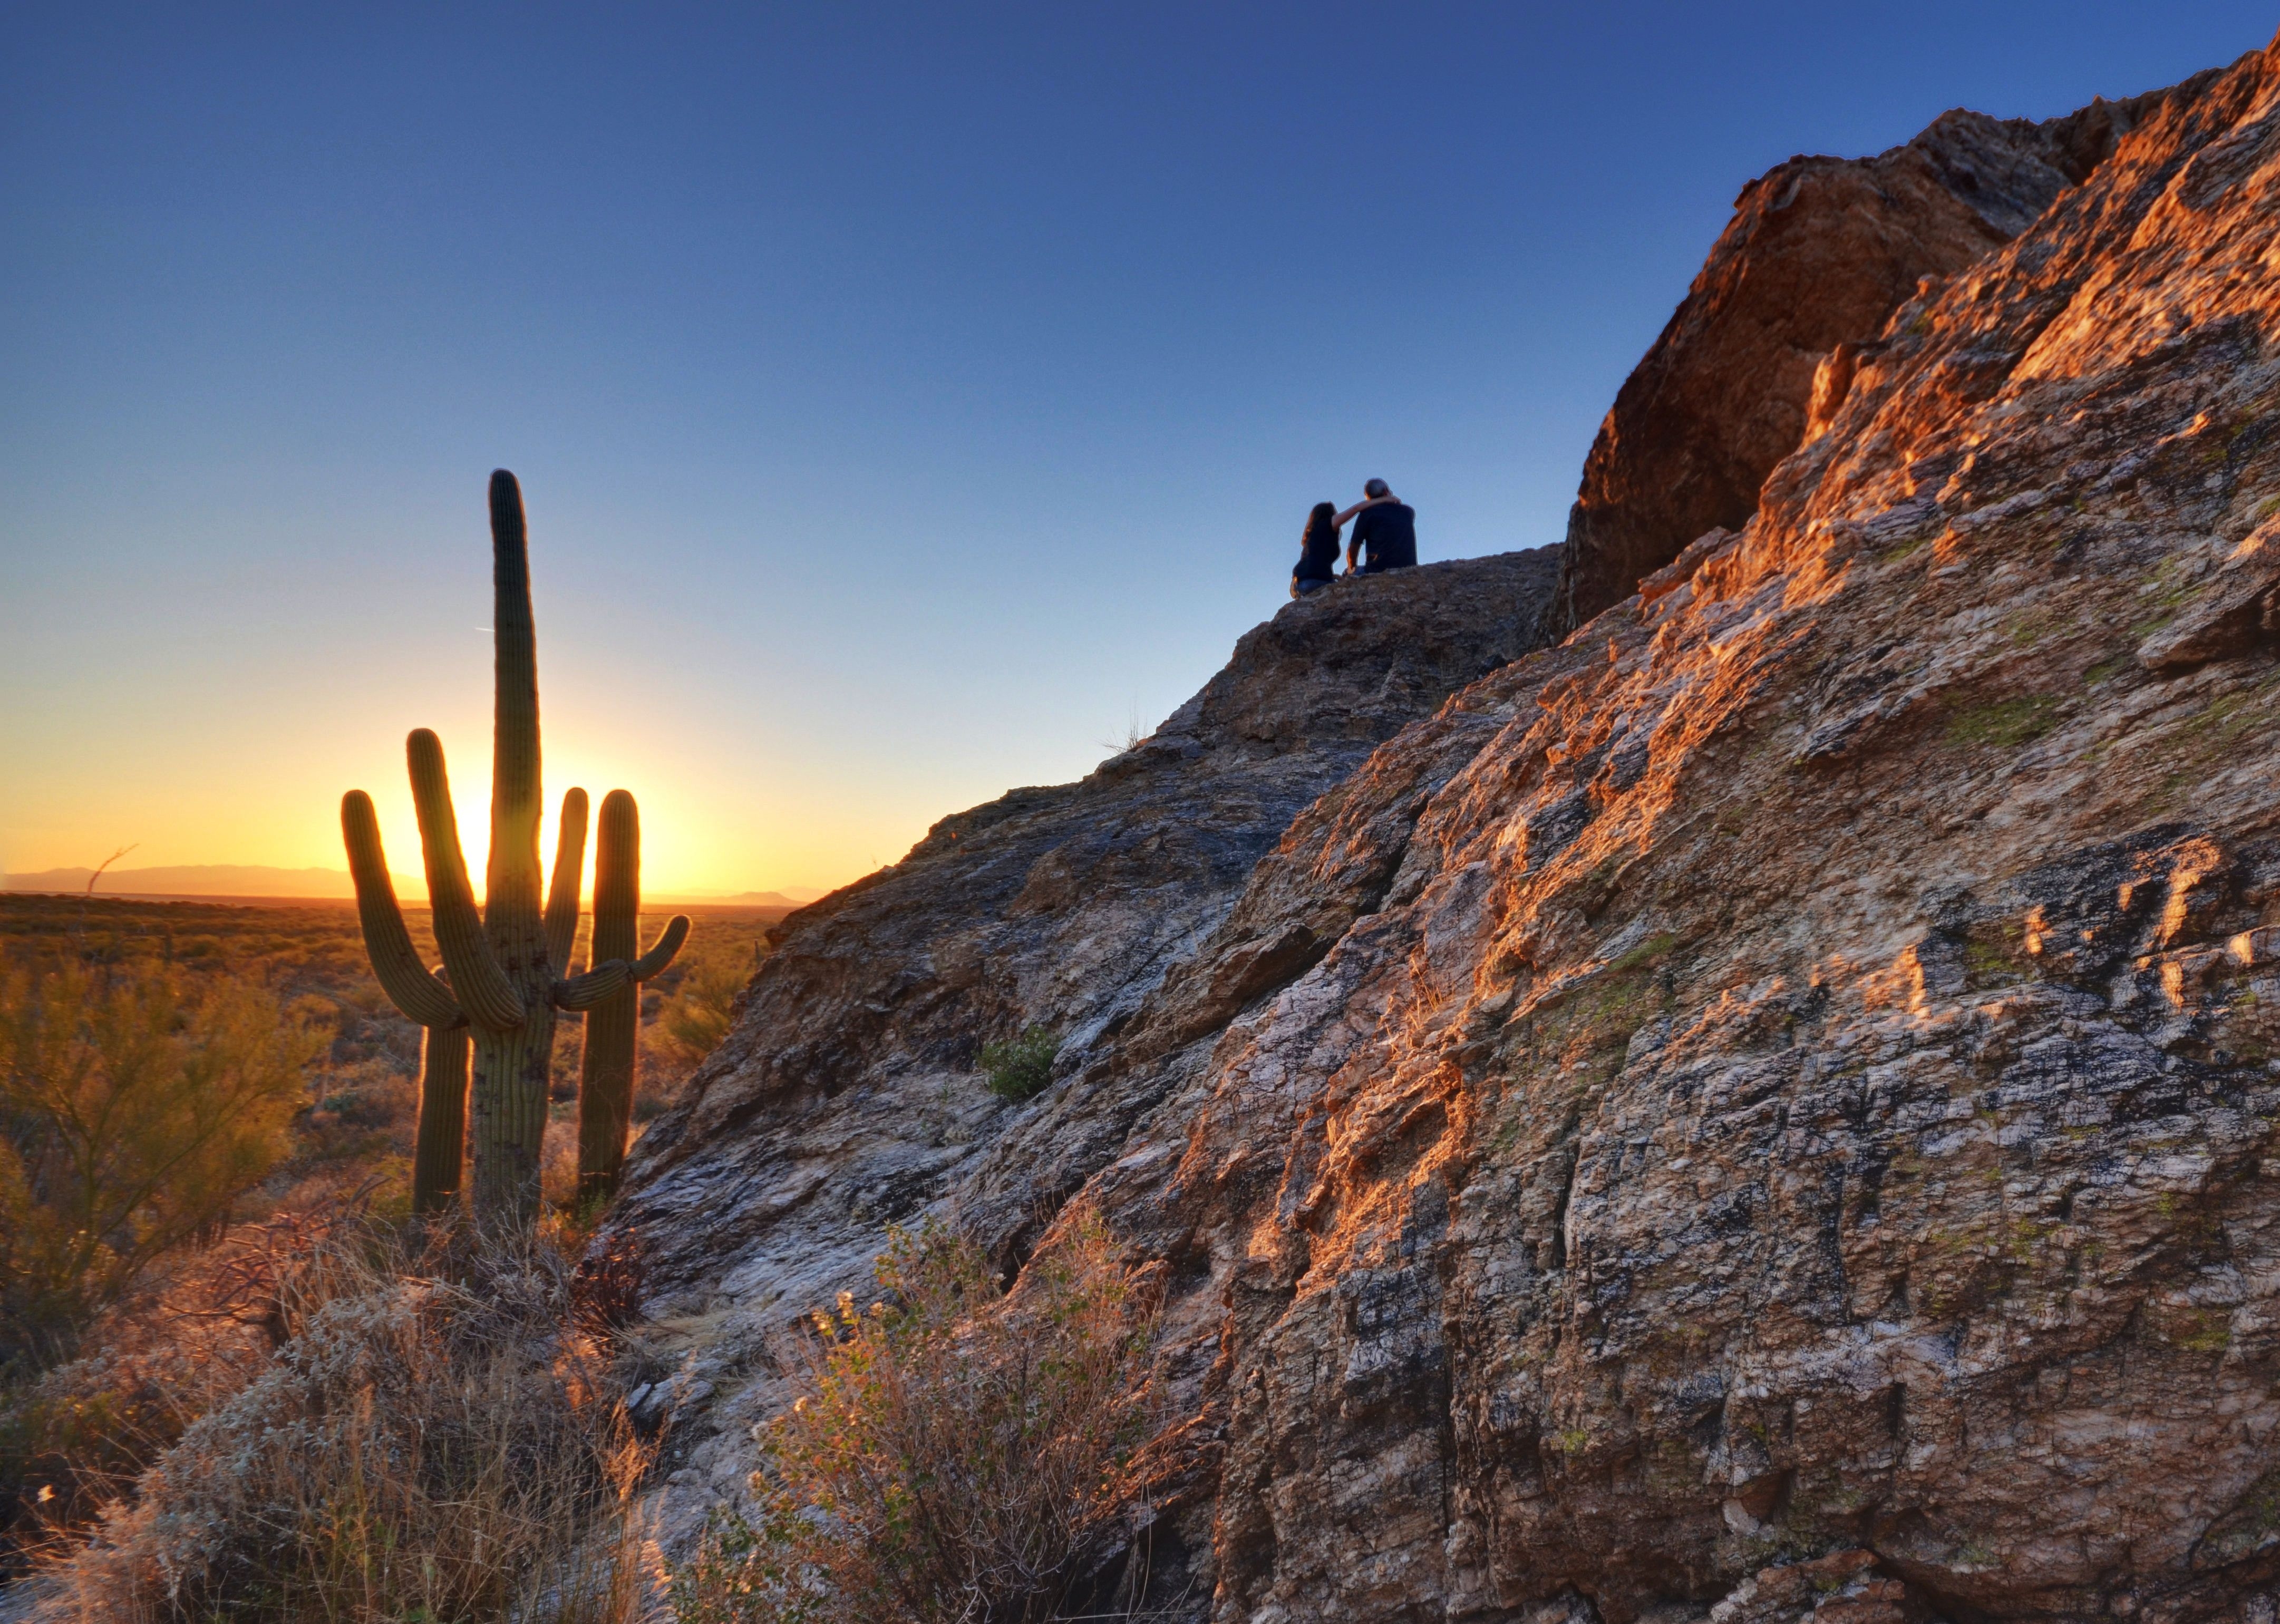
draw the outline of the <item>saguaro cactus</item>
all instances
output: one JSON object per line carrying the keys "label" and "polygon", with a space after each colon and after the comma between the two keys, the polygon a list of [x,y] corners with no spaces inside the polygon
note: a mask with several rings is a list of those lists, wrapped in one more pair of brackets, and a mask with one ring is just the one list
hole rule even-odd
{"label": "saguaro cactus", "polygon": [[[449,1024],[424,1024],[420,1102],[413,1158],[412,1205],[414,1215],[425,1217],[455,1205],[462,1180],[471,1042],[466,1016],[458,1012]],[[561,809],[556,861],[546,917],[550,959],[566,962],[574,935],[588,815],[586,791],[575,787],[566,793]],[[343,821],[367,943],[389,943],[401,917],[374,823],[351,815],[344,802]],[[439,1019],[446,1011],[423,997],[421,1009]],[[408,935],[401,945],[402,953],[412,953]],[[420,1021],[424,1016],[406,1008],[406,1016]],[[376,964],[382,950],[373,948]]]}
{"label": "saguaro cactus", "polygon": [[[636,1070],[640,989],[629,983],[596,1004],[587,1015],[580,1093],[580,1186],[582,1197],[605,1197],[614,1190],[625,1154]],[[630,792],[616,789],[602,801],[597,840],[591,958],[630,957],[635,952],[640,903],[640,837],[637,804]]]}
{"label": "saguaro cactus", "polygon": [[[397,1009],[434,1033],[466,1026],[471,1042],[474,1211],[479,1224],[492,1228],[528,1222],[538,1211],[540,1158],[556,1010],[587,1011],[620,989],[655,975],[670,963],[689,930],[686,918],[674,917],[646,955],[593,960],[585,974],[566,974],[577,919],[585,818],[583,792],[567,796],[551,893],[541,911],[538,836],[543,811],[535,658],[523,508],[515,478],[502,469],[492,475],[489,499],[494,551],[495,719],[491,835],[484,907],[477,910],[465,865],[440,741],[426,728],[408,735],[407,755],[435,933],[448,982],[424,966],[412,945],[394,895],[370,797],[358,789],[343,797],[343,823],[367,950],[379,980]],[[445,1136],[447,1106],[437,1104],[438,1141]]]}

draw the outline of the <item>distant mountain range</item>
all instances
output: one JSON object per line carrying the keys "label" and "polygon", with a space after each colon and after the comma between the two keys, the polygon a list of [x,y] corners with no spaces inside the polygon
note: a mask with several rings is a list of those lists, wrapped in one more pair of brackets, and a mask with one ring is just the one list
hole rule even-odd
{"label": "distant mountain range", "polygon": [[797,887],[777,890],[730,893],[698,892],[665,892],[643,895],[644,908],[672,906],[715,906],[797,908],[828,893],[818,888]]}
{"label": "distant mountain range", "polygon": [[[350,876],[345,870],[229,865],[196,865],[106,870],[95,888],[96,895],[349,899],[354,895]],[[643,898],[647,906],[675,905],[797,908],[825,894],[817,888],[797,887],[771,891],[657,893]],[[0,876],[0,890],[78,894],[85,891],[95,871],[83,866]],[[420,877],[393,875],[398,896],[408,902],[425,902],[425,883]]]}
{"label": "distant mountain range", "polygon": [[[295,869],[264,866],[196,865],[106,870],[95,888],[96,895],[273,897],[350,898],[355,894],[348,871],[318,867]],[[0,889],[14,891],[84,893],[96,871],[83,866],[0,876]],[[419,879],[396,874],[393,879],[400,897],[425,900],[425,884]]]}

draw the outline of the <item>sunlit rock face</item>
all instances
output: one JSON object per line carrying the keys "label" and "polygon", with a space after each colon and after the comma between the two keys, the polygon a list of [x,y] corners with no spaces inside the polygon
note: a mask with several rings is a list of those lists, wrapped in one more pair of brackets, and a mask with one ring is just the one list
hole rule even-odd
{"label": "sunlit rock face", "polygon": [[[1107,865],[1126,825],[1070,809],[1118,795],[1168,843],[1210,804],[1175,785],[1314,750],[1168,725],[1145,792],[1113,774],[950,820],[896,870],[797,919],[727,1045],[641,1158],[624,1219],[658,1248],[656,1301],[709,1385],[676,1504],[724,1493],[751,1458],[739,1429],[770,1401],[757,1334],[853,1277],[880,1222],[937,1197],[1013,1261],[1078,1197],[1168,1278],[1164,1370],[1182,1433],[1148,1539],[1160,1599],[1212,1621],[1540,1620],[2271,1620],[2280,1573],[2280,46],[2161,101],[2013,240],[1894,309],[1739,528],[1708,534],[1570,637],[1480,676],[1376,744],[1339,720],[1351,756],[1247,854],[1189,858],[1158,883]],[[974,1039],[1031,1018],[1063,1020],[1076,1036],[1051,1089],[1001,1109],[963,1072]],[[1344,717],[1367,681],[1321,688]],[[1004,869],[953,848],[999,840]]]}
{"label": "sunlit rock face", "polygon": [[[1086,1068],[1172,967],[1195,954],[1295,816],[1352,773],[1373,749],[1473,681],[1537,647],[1557,557],[1550,547],[1345,581],[1286,607],[1241,639],[1228,666],[1146,739],[1073,785],[1023,789],[943,820],[900,862],[790,917],[744,1000],[733,1033],[633,1150],[616,1224],[642,1236],[659,1312],[701,1316],[710,1381],[720,1388],[762,1366],[760,1340],[845,1289],[864,1289],[888,1224],[911,1221],[953,1194],[1000,1141],[1044,1115],[1063,1121],[1067,1085],[1024,1107],[997,1099],[976,1070],[979,1047],[1039,1023],[1062,1034],[1061,1074]],[[1064,1195],[1113,1155],[1116,1141],[1087,1126],[1082,1145],[1059,1143],[1043,1184]],[[728,1436],[699,1464],[733,1489],[750,1468],[736,1427],[765,1404],[765,1389],[714,1418]],[[1330,935],[1276,961],[1261,989],[1287,983],[1329,949]]]}
{"label": "sunlit rock face", "polygon": [[1951,277],[2009,242],[2107,158],[2118,137],[2190,84],[2039,123],[1951,111],[1907,143],[1871,158],[1793,158],[1742,189],[1732,218],[1678,309],[1618,395],[1590,451],[1570,520],[1553,627],[1562,635],[1631,593],[1640,577],[1667,564],[1691,541],[1714,527],[1738,528],[1756,509],[1765,476],[1799,446],[1813,425],[1817,389],[1825,404],[1843,393],[1860,354],[1924,277]]}

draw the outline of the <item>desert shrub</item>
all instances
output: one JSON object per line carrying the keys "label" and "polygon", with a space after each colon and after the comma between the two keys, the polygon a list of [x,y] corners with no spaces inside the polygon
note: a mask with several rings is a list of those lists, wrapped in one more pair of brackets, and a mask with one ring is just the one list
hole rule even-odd
{"label": "desert shrub", "polygon": [[761,951],[734,939],[703,943],[686,966],[673,991],[663,1002],[651,1031],[651,1042],[664,1056],[685,1067],[693,1066],[711,1053],[733,1025],[735,998],[745,989],[762,958]]}
{"label": "desert shrub", "polygon": [[979,1054],[980,1067],[987,1074],[990,1090],[1000,1097],[1018,1103],[1034,1097],[1048,1085],[1060,1042],[1059,1035],[1044,1026],[1033,1024],[1013,1039],[982,1045]]}
{"label": "desert shrub", "polygon": [[0,1360],[58,1353],[93,1312],[119,1299],[155,1257],[227,1220],[236,1199],[273,1168],[288,1151],[287,1129],[303,1097],[303,1068],[323,1051],[327,1035],[258,984],[230,979],[189,981],[166,965],[144,963],[95,967],[71,963],[44,973],[0,967]]}
{"label": "desert shrub", "polygon": [[329,1066],[311,1075],[307,1108],[295,1125],[292,1167],[305,1174],[327,1164],[376,1166],[401,1146],[408,1146],[416,1128],[419,1097],[419,1080],[384,1060],[366,1058]]}
{"label": "desert shrub", "polygon": [[1159,1300],[1153,1280],[1128,1270],[1097,1218],[1077,1216],[1004,1297],[981,1250],[940,1228],[895,1235],[878,1267],[886,1298],[863,1311],[843,1295],[835,1312],[815,1316],[816,1337],[792,1358],[797,1399],[763,1435],[764,1468],[751,1482],[759,1517],[716,1516],[692,1560],[674,1575],[674,1601],[682,1624],[930,1624],[954,1620],[1025,1624],[1051,1618],[1092,1561],[1120,1539],[1145,1482],[1138,1458],[1155,1420],[1149,1356]]}
{"label": "desert shrub", "polygon": [[199,1418],[235,1396],[266,1369],[273,1353],[335,1298],[369,1294],[376,1260],[399,1249],[369,1203],[374,1181],[325,1198],[304,1178],[294,1191],[313,1204],[231,1227],[220,1240],[163,1258],[135,1294],[100,1315],[84,1332],[78,1357],[0,1385],[0,1582],[14,1575],[41,1552],[67,1551],[104,1511],[134,1494],[136,1479]]}
{"label": "desert shrub", "polygon": [[267,1354],[243,1338],[201,1337],[177,1343],[103,1347],[14,1384],[0,1397],[0,1582],[17,1577],[41,1549],[92,1520],[207,1405],[249,1379],[247,1366]]}
{"label": "desert shrub", "polygon": [[244,1387],[311,1313],[343,1288],[333,1239],[343,1222],[362,1222],[362,1212],[329,1205],[233,1227],[220,1243],[163,1261],[147,1289],[102,1316],[86,1331],[78,1357],[0,1387],[0,1580],[12,1576],[37,1550],[67,1541],[132,1487],[133,1480],[200,1416]]}
{"label": "desert shrub", "polygon": [[606,1349],[580,1322],[566,1259],[543,1239],[485,1247],[449,1236],[418,1258],[403,1258],[377,1233],[332,1249],[321,1266],[325,1297],[256,1378],[186,1428],[81,1545],[34,1582],[37,1624],[227,1618],[253,1621],[522,1620],[529,1624],[599,1624],[636,1617],[643,1582],[631,1495],[647,1459],[623,1423]]}

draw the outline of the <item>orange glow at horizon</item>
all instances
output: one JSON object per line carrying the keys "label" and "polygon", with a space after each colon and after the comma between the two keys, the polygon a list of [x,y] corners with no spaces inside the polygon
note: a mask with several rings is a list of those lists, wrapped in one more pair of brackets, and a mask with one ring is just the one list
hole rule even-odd
{"label": "orange glow at horizon", "polygon": [[[403,753],[411,727],[431,726],[443,741],[460,840],[473,887],[481,895],[489,843],[491,640],[485,627],[429,627],[384,613],[315,626],[304,644],[259,653],[210,639],[177,650],[171,681],[153,686],[122,673],[75,682],[76,712],[27,707],[15,714],[17,772],[0,772],[0,872],[20,874],[96,866],[119,847],[133,847],[118,869],[232,864],[346,874],[338,817],[342,795],[359,788],[374,797],[388,865],[405,901],[425,901],[424,862]],[[543,862],[551,865],[564,792],[582,786],[595,806],[613,788],[631,790],[642,808],[643,890],[657,897],[834,889],[900,858],[937,817],[1000,791],[1004,764],[951,762],[951,773],[912,774],[908,754],[799,732],[800,718],[775,734],[752,727],[703,688],[659,702],[630,679],[635,649],[597,648],[571,604],[563,636],[546,637],[550,604],[541,604]]]}
{"label": "orange glow at horizon", "polygon": [[[5,829],[0,829],[0,870],[16,874],[96,866],[120,847],[131,847],[115,870],[212,864],[346,872],[337,817],[341,794],[363,788],[375,802],[387,863],[405,903],[426,902],[424,853],[399,747],[360,750],[352,762],[317,750],[315,759],[284,760],[265,750],[271,781],[207,769],[196,781],[171,781],[134,750],[120,752],[130,770],[94,771],[65,787],[11,785]],[[944,807],[908,805],[899,816],[862,820],[834,816],[810,797],[782,794],[777,805],[757,804],[747,785],[719,780],[704,766],[674,774],[665,762],[612,760],[572,739],[544,760],[541,864],[551,879],[563,797],[571,786],[584,787],[594,807],[611,789],[629,789],[641,804],[643,891],[655,895],[725,895],[805,888],[829,890],[898,858]],[[455,813],[470,883],[482,896],[489,842],[489,728],[455,751],[445,735]],[[590,827],[581,895],[589,895],[592,862]],[[164,755],[176,742],[149,740],[150,750]]]}

